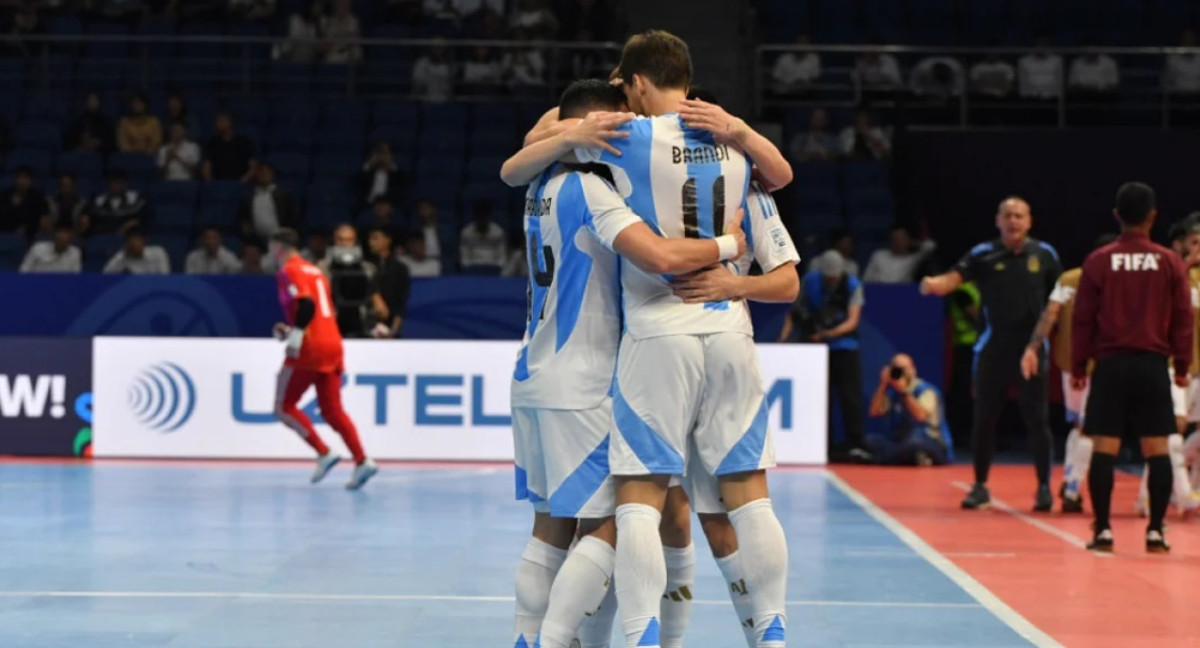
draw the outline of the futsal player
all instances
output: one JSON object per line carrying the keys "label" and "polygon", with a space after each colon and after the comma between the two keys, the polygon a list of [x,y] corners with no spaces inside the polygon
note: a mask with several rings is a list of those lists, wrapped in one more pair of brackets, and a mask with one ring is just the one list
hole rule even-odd
{"label": "futsal player", "polygon": [[1086,432],[1095,443],[1088,479],[1094,514],[1094,536],[1087,549],[1111,553],[1114,543],[1109,516],[1114,475],[1114,462],[1124,435],[1140,435],[1143,454],[1147,457],[1150,504],[1150,518],[1145,537],[1145,549],[1155,554],[1169,551],[1162,524],[1172,491],[1172,468],[1168,453],[1168,439],[1176,429],[1172,415],[1170,366],[1173,361],[1175,385],[1186,386],[1193,351],[1194,323],[1186,271],[1178,255],[1150,241],[1149,233],[1157,216],[1155,192],[1149,186],[1137,182],[1124,184],[1117,193],[1114,213],[1123,230],[1118,241],[1093,252],[1084,263],[1076,297],[1073,325],[1072,380],[1078,390],[1088,385],[1087,364],[1095,360],[1086,415]]}
{"label": "futsal player", "polygon": [[[545,648],[567,648],[578,632],[583,648],[608,645],[611,633],[611,615],[589,633],[579,628],[585,616],[597,610],[608,592],[614,557],[613,491],[608,469],[609,430],[612,422],[611,390],[621,329],[621,296],[616,251],[647,272],[686,273],[742,254],[746,242],[738,219],[731,220],[730,233],[714,239],[665,239],[631,211],[605,178],[607,168],[569,163],[574,146],[606,145],[603,140],[619,136],[612,128],[633,115],[612,114],[587,118],[532,147],[527,155],[551,166],[535,178],[527,193],[524,230],[528,246],[530,308],[525,337],[516,365],[511,392],[519,494],[535,503],[534,532],[517,569],[516,648],[537,644]],[[604,79],[573,82],[558,105],[561,119],[574,121],[596,111],[618,111],[624,106],[624,94]],[[500,174],[512,185],[527,178],[507,162]],[[580,541],[567,553],[576,530],[575,520],[579,520]]]}
{"label": "futsal player", "polygon": [[275,334],[286,342],[286,359],[278,377],[275,411],[280,421],[297,433],[318,454],[316,470],[311,479],[312,483],[320,482],[341,459],[320,439],[311,421],[296,405],[309,387],[315,387],[321,415],[341,437],[353,456],[356,466],[346,488],[357,491],[378,471],[375,462],[366,456],[353,423],[344,410],[341,401],[341,381],[344,370],[343,344],[331,298],[329,281],[316,266],[303,259],[299,254],[300,238],[294,230],[283,228],[270,238],[270,255],[280,269],[277,275],[278,291],[286,322],[275,324]]}
{"label": "futsal player", "polygon": [[[1062,374],[1064,401],[1067,422],[1073,426],[1067,437],[1064,459],[1064,481],[1060,490],[1062,513],[1083,513],[1080,485],[1085,482],[1092,452],[1092,440],[1083,434],[1084,414],[1088,395],[1087,388],[1077,389],[1071,383],[1071,336],[1074,299],[1083,268],[1074,268],[1064,272],[1057,281],[1021,360],[1022,377],[1027,380],[1039,373],[1041,352],[1053,330],[1054,338],[1051,348],[1051,359]],[[1109,234],[1098,237],[1092,249],[1098,249],[1114,241],[1117,236]]]}

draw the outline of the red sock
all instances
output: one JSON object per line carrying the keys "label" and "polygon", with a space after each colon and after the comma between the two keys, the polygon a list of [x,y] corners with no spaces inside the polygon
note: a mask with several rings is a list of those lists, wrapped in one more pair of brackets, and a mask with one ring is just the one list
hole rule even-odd
{"label": "red sock", "polygon": [[340,399],[341,377],[338,373],[324,374],[317,383],[317,390],[318,404],[323,418],[341,437],[352,454],[356,464],[361,464],[365,461],[366,457],[354,424],[345,412]]}

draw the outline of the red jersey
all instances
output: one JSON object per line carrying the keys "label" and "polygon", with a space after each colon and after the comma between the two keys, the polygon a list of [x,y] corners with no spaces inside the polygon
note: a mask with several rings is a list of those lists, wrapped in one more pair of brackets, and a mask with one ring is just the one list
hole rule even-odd
{"label": "red jersey", "polygon": [[313,318],[306,328],[299,356],[294,359],[288,358],[285,364],[324,373],[341,371],[343,362],[343,344],[331,298],[331,288],[327,277],[314,265],[297,255],[288,260],[277,276],[280,301],[287,323],[294,326],[297,308],[297,299],[310,298],[316,307]]}
{"label": "red jersey", "polygon": [[1072,372],[1075,377],[1085,377],[1087,363],[1120,353],[1149,352],[1173,358],[1177,374],[1186,375],[1192,358],[1193,322],[1189,281],[1181,259],[1171,250],[1153,243],[1143,234],[1125,231],[1117,241],[1093,252],[1085,261],[1074,303]]}

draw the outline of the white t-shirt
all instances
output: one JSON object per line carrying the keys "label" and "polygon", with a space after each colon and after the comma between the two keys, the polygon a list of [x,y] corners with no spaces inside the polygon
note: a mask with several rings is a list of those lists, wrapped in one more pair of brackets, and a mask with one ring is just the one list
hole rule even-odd
{"label": "white t-shirt", "polygon": [[449,100],[453,92],[453,69],[447,62],[436,62],[428,57],[421,57],[415,63],[412,75],[412,82],[414,94],[420,98],[433,101],[444,101]]}
{"label": "white t-shirt", "polygon": [[1101,54],[1097,59],[1091,60],[1086,57],[1078,57],[1072,62],[1069,73],[1069,85],[1073,87],[1096,91],[1105,90],[1115,90],[1120,84],[1119,69],[1115,60],[1109,56]]}
{"label": "white t-shirt", "polygon": [[408,268],[411,277],[436,277],[441,276],[441,264],[438,259],[427,257],[423,260],[418,261],[410,256],[404,255],[400,259]]}
{"label": "white t-shirt", "polygon": [[900,67],[896,58],[890,54],[882,54],[878,60],[874,62],[869,61],[865,58],[860,60],[856,66],[855,73],[862,86],[867,89],[894,89],[903,85],[903,81]]}
{"label": "white t-shirt", "polygon": [[914,274],[917,267],[937,246],[933,241],[923,241],[917,251],[908,254],[898,255],[886,248],[875,251],[869,261],[862,279],[867,282],[884,283],[904,283],[914,281]]}
{"label": "white t-shirt", "polygon": [[1037,98],[1045,99],[1058,97],[1061,93],[1062,87],[1063,64],[1060,56],[1056,55],[1039,56],[1031,54],[1021,58],[1018,63],[1018,76],[1019,92],[1022,97]]}
{"label": "white t-shirt", "polygon": [[488,224],[486,232],[480,233],[475,225],[471,224],[464,228],[460,235],[460,262],[462,266],[503,266],[506,259],[505,251],[506,243],[504,230],[497,224],[493,222]]}
{"label": "white t-shirt", "polygon": [[1200,55],[1177,55],[1167,56],[1165,75],[1167,89],[1178,92],[1200,92]]}
{"label": "white t-shirt", "polygon": [[997,60],[989,62],[985,61],[972,66],[970,70],[970,79],[975,90],[985,95],[995,97],[1003,97],[1009,93],[1001,88],[1011,88],[1016,74],[1013,66],[1006,62]]}
{"label": "white t-shirt", "polygon": [[795,53],[789,52],[783,54],[777,59],[772,71],[772,78],[778,85],[789,86],[801,83],[812,83],[821,75],[821,66],[820,57],[814,53]]}
{"label": "white t-shirt", "polygon": [[81,256],[80,249],[73,245],[69,246],[61,253],[56,250],[52,241],[40,241],[34,243],[24,258],[19,269],[20,273],[78,273],[82,271]]}
{"label": "white t-shirt", "polygon": [[166,144],[161,147],[158,154],[158,167],[165,170],[165,180],[192,180],[196,178],[198,167],[201,160],[201,150],[198,144],[189,140],[185,140],[178,147],[177,155],[173,159],[170,155],[172,144]]}
{"label": "white t-shirt", "polygon": [[192,275],[209,275],[238,274],[243,267],[240,261],[228,248],[221,247],[214,256],[209,256],[206,250],[202,248],[194,250],[189,253],[185,261],[185,273]]}
{"label": "white t-shirt", "polygon": [[146,245],[140,258],[133,258],[127,257],[124,250],[117,252],[103,269],[103,274],[170,274],[170,263],[166,251],[161,246]]}

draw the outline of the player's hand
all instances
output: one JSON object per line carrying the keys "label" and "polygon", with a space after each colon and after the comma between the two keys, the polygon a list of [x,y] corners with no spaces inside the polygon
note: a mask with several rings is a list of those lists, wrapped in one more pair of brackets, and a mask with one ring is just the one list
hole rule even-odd
{"label": "player's hand", "polygon": [[286,338],[292,327],[282,322],[277,322],[273,327],[272,331],[275,338],[282,341]]}
{"label": "player's hand", "polygon": [[378,322],[374,327],[371,332],[372,337],[376,339],[384,339],[393,337],[393,330],[383,322]]}
{"label": "player's hand", "polygon": [[880,384],[884,386],[890,385],[892,380],[891,375],[892,364],[889,364],[884,366],[881,370],[880,377]]}
{"label": "player's hand", "polygon": [[562,133],[567,144],[573,149],[603,149],[617,156],[621,155],[620,151],[611,145],[608,140],[629,137],[629,133],[616,130],[620,126],[634,119],[635,115],[631,113],[603,112],[592,112],[586,118],[581,120]]}
{"label": "player's hand", "polygon": [[1040,359],[1034,349],[1026,348],[1020,362],[1022,376],[1025,380],[1029,380],[1038,374]]}
{"label": "player's hand", "polygon": [[1072,377],[1070,383],[1072,388],[1078,391],[1086,389],[1088,384],[1088,379],[1085,375],[1084,377]]}
{"label": "player's hand", "polygon": [[923,277],[919,286],[919,294],[927,296],[936,294],[936,279],[933,277]]}
{"label": "player's hand", "polygon": [[1176,373],[1174,376],[1174,381],[1175,385],[1182,388],[1186,388],[1190,386],[1190,380],[1188,375],[1184,374]]}
{"label": "player's hand", "polygon": [[304,333],[303,329],[292,327],[287,334],[285,350],[286,356],[291,359],[295,359],[299,357],[303,343]]}
{"label": "player's hand", "polygon": [[686,303],[709,303],[741,298],[741,277],[735,274],[722,263],[687,274],[676,276],[672,283],[674,294]]}
{"label": "player's hand", "polygon": [[691,100],[685,99],[679,104],[678,113],[689,127],[704,130],[711,132],[719,143],[728,144],[740,144],[749,132],[749,128],[744,121],[731,115],[719,106],[699,100]]}
{"label": "player's hand", "polygon": [[734,219],[726,223],[723,234],[732,236],[737,240],[738,246],[738,252],[737,259],[746,253],[748,247],[746,237],[742,227],[744,219],[744,210],[739,208]]}

